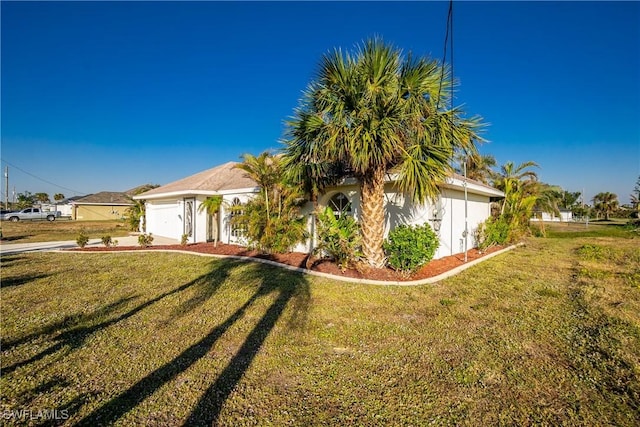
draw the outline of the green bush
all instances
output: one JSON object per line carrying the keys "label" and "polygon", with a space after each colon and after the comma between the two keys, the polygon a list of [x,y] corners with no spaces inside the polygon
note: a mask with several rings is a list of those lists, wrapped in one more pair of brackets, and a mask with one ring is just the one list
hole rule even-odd
{"label": "green bush", "polygon": [[105,247],[109,247],[113,245],[113,242],[111,236],[107,236],[109,235],[101,237],[101,240],[103,244]]}
{"label": "green bush", "polygon": [[530,224],[529,226],[529,230],[532,236],[542,238],[546,237],[546,231],[544,227],[544,225]]}
{"label": "green bush", "polygon": [[330,207],[327,207],[317,214],[318,226],[318,241],[314,253],[321,253],[335,260],[340,269],[343,271],[361,258],[361,238],[359,226],[353,217],[347,215],[343,215],[336,217]]}
{"label": "green bush", "polygon": [[388,238],[384,243],[384,249],[388,257],[388,264],[395,270],[407,275],[416,271],[432,259],[439,245],[439,241],[438,237],[428,224],[418,226],[414,226],[400,225],[390,232]]}
{"label": "green bush", "polygon": [[84,248],[88,242],[89,241],[89,237],[86,233],[86,229],[82,228],[79,233],[79,234],[76,239],[76,242],[80,248]]}
{"label": "green bush", "polygon": [[502,217],[496,218],[490,218],[480,225],[476,231],[476,235],[475,236],[477,245],[480,250],[484,250],[494,245],[502,245],[508,243],[513,236],[510,226],[508,221]]}
{"label": "green bush", "polygon": [[291,251],[293,247],[307,238],[306,226],[307,218],[300,213],[300,208],[305,202],[299,188],[283,186],[278,187],[278,191],[272,191],[267,197],[264,192],[257,194],[243,205],[231,207],[231,210],[238,213],[232,216],[231,224],[239,228],[247,242],[249,248],[256,249],[268,254],[275,253],[285,253]]}
{"label": "green bush", "polygon": [[189,236],[188,234],[182,234],[181,238],[181,242],[179,243],[183,246],[186,246],[188,242]]}
{"label": "green bush", "polygon": [[147,234],[142,234],[138,236],[138,244],[142,247],[147,247],[151,245],[154,239],[151,233]]}

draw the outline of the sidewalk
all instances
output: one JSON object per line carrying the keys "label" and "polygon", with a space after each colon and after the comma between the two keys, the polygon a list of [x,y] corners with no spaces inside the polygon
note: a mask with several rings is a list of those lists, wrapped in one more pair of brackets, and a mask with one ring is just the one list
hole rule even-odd
{"label": "sidewalk", "polygon": [[[24,252],[45,251],[78,248],[76,241],[53,241],[51,242],[19,243],[14,243],[0,242],[0,254],[4,255],[8,254]],[[138,236],[133,235],[131,236],[119,237],[113,239],[118,241],[118,246],[138,246]],[[154,236],[154,240],[151,246],[158,245],[169,245],[180,244],[177,240],[159,236]],[[103,246],[101,239],[90,239],[86,247]]]}

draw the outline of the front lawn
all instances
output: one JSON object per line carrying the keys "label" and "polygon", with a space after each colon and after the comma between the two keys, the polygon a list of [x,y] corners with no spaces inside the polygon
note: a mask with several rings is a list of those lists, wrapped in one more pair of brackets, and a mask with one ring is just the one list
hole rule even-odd
{"label": "front lawn", "polygon": [[121,220],[87,221],[83,221],[64,219],[60,219],[53,222],[43,221],[22,221],[16,222],[4,221],[0,222],[0,226],[2,231],[3,242],[10,243],[23,243],[76,240],[82,229],[92,238],[101,238],[102,236],[121,237],[129,235],[129,227],[127,223]]}
{"label": "front lawn", "polygon": [[[639,425],[640,416],[640,239],[613,237],[531,239],[526,246],[487,261],[439,284],[414,287],[388,287],[348,284],[308,277],[265,265],[167,253],[39,253],[10,255],[2,257],[2,373],[0,385],[4,422],[43,423],[38,411],[56,410],[60,423],[88,425],[210,425],[213,420],[222,425],[491,425],[500,424]],[[34,420],[25,419],[19,412],[24,409]]]}

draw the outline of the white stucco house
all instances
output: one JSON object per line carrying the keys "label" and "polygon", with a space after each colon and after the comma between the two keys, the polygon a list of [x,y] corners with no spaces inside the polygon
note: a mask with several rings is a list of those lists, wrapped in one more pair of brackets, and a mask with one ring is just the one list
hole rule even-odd
{"label": "white stucco house", "polygon": [[[218,216],[219,239],[224,243],[244,244],[241,231],[232,226],[229,206],[243,204],[259,190],[257,184],[245,175],[244,171],[235,167],[239,163],[229,162],[224,164],[140,194],[133,198],[146,201],[146,233],[180,240],[182,235],[186,234],[190,243],[211,241],[213,237],[212,217],[199,207],[208,196],[221,195],[224,201]],[[429,223],[440,237],[440,246],[434,258],[438,258],[462,252],[474,246],[473,233],[479,225],[491,215],[491,199],[505,197],[501,191],[476,181],[466,179],[458,175],[452,175],[440,187],[441,193],[435,203],[416,205],[394,187],[393,176],[389,176],[385,189],[385,215],[386,219],[385,236],[395,227],[401,224],[413,225]],[[361,216],[359,184],[355,179],[347,179],[339,185],[327,188],[318,200],[320,206],[330,206],[336,210],[345,210],[357,220]],[[309,202],[302,208],[302,213],[308,217],[308,230],[313,236],[313,205]],[[314,240],[310,240],[296,247],[295,251],[306,252],[312,248]],[[465,238],[465,205],[468,232]],[[465,185],[467,195],[465,203]]]}
{"label": "white stucco house", "polygon": [[553,222],[569,222],[573,221],[572,211],[565,209],[559,209],[560,216],[556,216],[556,215],[552,213],[539,211],[535,212],[533,217],[531,219],[532,221]]}

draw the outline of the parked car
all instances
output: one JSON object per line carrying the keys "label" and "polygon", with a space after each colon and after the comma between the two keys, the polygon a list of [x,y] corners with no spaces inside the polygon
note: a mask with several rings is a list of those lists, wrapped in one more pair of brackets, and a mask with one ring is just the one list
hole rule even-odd
{"label": "parked car", "polygon": [[44,220],[53,221],[61,216],[61,212],[57,211],[43,211],[38,208],[27,208],[20,211],[6,213],[1,215],[0,219],[9,221],[16,222],[23,220]]}

